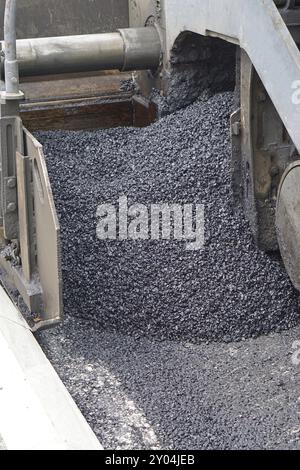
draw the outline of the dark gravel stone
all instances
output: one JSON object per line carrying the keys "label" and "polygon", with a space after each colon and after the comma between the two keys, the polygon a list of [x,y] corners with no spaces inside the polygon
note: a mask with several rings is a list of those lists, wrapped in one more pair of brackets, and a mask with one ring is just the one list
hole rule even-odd
{"label": "dark gravel stone", "polygon": [[[242,211],[232,207],[229,163],[230,145],[228,132],[232,93],[211,96],[205,95],[191,106],[145,129],[116,129],[93,132],[55,132],[38,135],[44,145],[62,230],[64,293],[66,320],[58,329],[38,333],[38,340],[104,447],[114,449],[299,449],[299,367],[291,360],[299,337],[299,327],[279,334],[270,333],[286,329],[299,323],[299,299],[276,256],[270,257],[256,249]],[[96,210],[99,203],[114,202],[125,193],[131,202],[148,203],[159,202],[204,203],[206,210],[206,244],[203,252],[187,252],[182,242],[113,242],[102,242],[96,239]],[[228,344],[223,343],[260,335],[260,337]],[[168,337],[176,341],[157,341]]]}
{"label": "dark gravel stone", "polygon": [[121,82],[120,90],[126,92],[133,92],[135,89],[135,83],[133,79],[131,78],[129,79],[123,79]]}
{"label": "dark gravel stone", "polygon": [[[206,93],[194,104],[144,129],[123,128],[85,132],[55,132],[39,133],[38,138],[43,143],[62,231],[63,270],[65,311],[67,315],[82,318],[102,329],[127,333],[135,337],[146,336],[161,339],[181,339],[191,341],[236,341],[290,328],[299,323],[299,294],[294,291],[278,258],[258,251],[254,245],[250,231],[241,209],[233,209],[230,179],[230,151],[229,120],[233,99],[232,92],[210,96]],[[176,241],[99,241],[96,236],[96,212],[98,204],[117,203],[120,195],[127,195],[130,203],[203,203],[205,207],[206,230],[204,251],[186,251],[184,243]]]}
{"label": "dark gravel stone", "polygon": [[38,334],[41,345],[104,447],[108,449],[288,449],[299,450],[300,442],[299,411],[300,365],[293,364],[292,355],[295,351],[295,341],[299,345],[300,331],[299,327],[280,334],[273,334],[232,344],[216,343],[195,345],[189,342],[164,341],[160,342],[145,338],[136,339],[122,334],[98,330],[81,319],[68,317],[64,325],[57,330],[47,331]]}

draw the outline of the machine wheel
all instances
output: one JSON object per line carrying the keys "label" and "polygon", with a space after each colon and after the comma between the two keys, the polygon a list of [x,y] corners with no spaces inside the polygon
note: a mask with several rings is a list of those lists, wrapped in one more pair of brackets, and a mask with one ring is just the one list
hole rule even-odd
{"label": "machine wheel", "polygon": [[290,164],[284,173],[279,187],[276,211],[276,228],[279,246],[282,258],[287,272],[295,288],[300,290],[300,160]]}
{"label": "machine wheel", "polygon": [[289,164],[300,158],[277,112],[247,54],[241,50],[241,57],[237,65],[241,80],[237,80],[237,91],[240,97],[240,108],[231,116],[232,152],[232,171],[233,191],[235,198],[242,203],[246,216],[249,221],[257,246],[264,251],[278,251],[278,244],[275,224],[277,195],[282,175]]}

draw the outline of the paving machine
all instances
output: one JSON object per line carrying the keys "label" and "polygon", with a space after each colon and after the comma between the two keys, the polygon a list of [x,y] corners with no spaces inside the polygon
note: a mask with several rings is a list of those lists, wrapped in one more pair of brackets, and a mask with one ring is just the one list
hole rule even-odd
{"label": "paving machine", "polygon": [[[237,203],[242,203],[259,249],[269,251],[280,250],[287,271],[295,288],[300,289],[300,55],[300,0],[150,0],[128,0],[129,25],[114,32],[22,39],[16,39],[17,0],[5,0],[4,39],[1,43],[0,160],[0,259],[1,281],[26,317],[32,330],[53,326],[63,318],[60,230],[42,146],[31,133],[35,129],[60,128],[75,129],[79,126],[98,127],[106,103],[97,101],[99,81],[107,79],[106,71],[118,70],[128,79],[127,72],[133,73],[135,86],[130,95],[134,118],[123,122],[144,125],[155,119],[160,113],[173,111],[192,102],[207,86],[218,89],[224,81],[235,84],[236,110],[231,116],[233,193]],[[48,93],[49,87],[57,95],[53,100]],[[108,80],[112,83],[116,76],[111,71]],[[125,116],[126,101],[123,96],[123,112]],[[100,15],[102,1],[97,1]],[[67,96],[71,88],[75,97]]]}

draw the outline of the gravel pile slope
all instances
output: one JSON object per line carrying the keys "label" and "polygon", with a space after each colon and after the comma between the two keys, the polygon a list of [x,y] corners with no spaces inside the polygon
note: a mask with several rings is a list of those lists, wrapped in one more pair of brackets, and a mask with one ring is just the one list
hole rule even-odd
{"label": "gravel pile slope", "polygon": [[[299,324],[299,295],[293,290],[279,260],[256,250],[248,226],[240,210],[233,210],[230,185],[229,160],[230,156],[229,119],[233,98],[231,92],[212,96],[205,95],[191,106],[165,118],[145,129],[124,128],[86,132],[55,132],[41,133],[37,136],[44,145],[51,180],[62,229],[64,294],[65,311],[68,315],[81,317],[102,328],[125,332],[137,337],[146,335],[162,339],[183,339],[191,341],[232,341],[286,329]],[[206,240],[204,251],[185,251],[185,243],[174,241],[99,241],[96,236],[96,212],[98,204],[117,203],[120,195],[127,195],[130,203],[201,203],[205,204]]]}

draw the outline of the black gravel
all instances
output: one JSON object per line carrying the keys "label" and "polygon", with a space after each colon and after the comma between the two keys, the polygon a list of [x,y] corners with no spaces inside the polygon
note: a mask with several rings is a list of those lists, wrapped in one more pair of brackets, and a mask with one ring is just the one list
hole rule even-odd
{"label": "black gravel", "polygon": [[[299,323],[299,299],[276,256],[269,257],[255,248],[248,226],[240,209],[233,210],[230,186],[228,121],[232,103],[232,93],[211,96],[205,95],[191,106],[145,129],[117,129],[75,133],[56,132],[38,135],[44,145],[62,230],[65,322],[59,329],[38,333],[38,340],[104,447],[116,449],[299,449],[299,361],[294,361],[300,333],[299,327],[286,332],[276,333]],[[182,242],[100,242],[96,237],[96,210],[99,203],[116,203],[119,195],[128,195],[130,202],[149,203],[155,202],[204,203],[206,210],[206,244],[203,252],[187,252]],[[266,333],[255,339],[248,338]]]}
{"label": "black gravel", "polygon": [[144,338],[137,339],[117,333],[111,333],[95,329],[84,321],[69,317],[64,326],[56,330],[39,333],[39,341],[105,449],[300,449],[300,403],[299,390],[300,384],[299,345],[300,331],[299,327],[286,332],[230,344],[216,343],[195,345],[189,342],[164,341],[160,342]]}
{"label": "black gravel", "polygon": [[[163,339],[182,339],[190,341],[235,341],[289,328],[299,323],[299,295],[293,289],[278,259],[258,251],[254,245],[248,225],[240,209],[233,209],[230,182],[229,160],[230,156],[229,117],[233,100],[232,92],[211,96],[205,95],[191,106],[167,117],[145,129],[122,128],[89,132],[55,132],[41,133],[37,136],[43,144],[62,230],[63,271],[65,313],[73,317],[80,317],[101,329],[126,333],[136,337],[145,336]],[[206,212],[206,243],[203,252],[186,252],[184,243],[173,241],[113,241],[105,242],[96,239],[96,211],[99,204],[117,202],[120,195],[127,195],[130,203],[204,203]]]}
{"label": "black gravel", "polygon": [[130,79],[122,80],[121,79],[121,83],[120,90],[126,92],[133,92],[135,89],[135,83],[133,79],[131,77]]}

